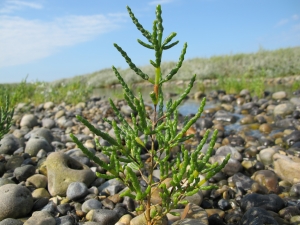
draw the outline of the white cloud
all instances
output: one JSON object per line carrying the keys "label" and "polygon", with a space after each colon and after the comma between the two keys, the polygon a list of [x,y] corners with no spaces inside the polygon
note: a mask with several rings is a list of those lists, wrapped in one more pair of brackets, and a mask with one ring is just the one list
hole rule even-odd
{"label": "white cloud", "polygon": [[173,2],[175,0],[155,0],[150,2],[147,4],[152,5],[165,4]]}
{"label": "white cloud", "polygon": [[276,25],[276,27],[283,26],[283,25],[288,23],[290,21],[287,19],[283,19],[279,21]]}
{"label": "white cloud", "polygon": [[298,20],[299,18],[300,17],[296,14],[292,16],[293,21],[294,20]]}
{"label": "white cloud", "polygon": [[299,19],[299,15],[295,14],[293,15],[289,18],[281,19],[275,26],[275,27],[279,27],[289,23],[294,20],[294,21]]}
{"label": "white cloud", "polygon": [[1,51],[0,58],[0,67],[10,66],[28,63],[41,58],[49,56],[59,51],[62,47],[75,45],[79,43],[88,41],[101,34],[109,32],[118,28],[125,19],[121,14],[113,14],[108,16],[102,15],[80,16],[70,16],[58,18],[50,22],[46,22],[38,20],[28,20],[20,17],[12,16],[0,16],[0,47]]}
{"label": "white cloud", "polygon": [[43,7],[41,4],[32,2],[17,0],[6,0],[2,5],[0,9],[0,13],[2,14],[6,14],[11,13],[18,10],[23,10],[27,8],[36,9],[42,9]]}

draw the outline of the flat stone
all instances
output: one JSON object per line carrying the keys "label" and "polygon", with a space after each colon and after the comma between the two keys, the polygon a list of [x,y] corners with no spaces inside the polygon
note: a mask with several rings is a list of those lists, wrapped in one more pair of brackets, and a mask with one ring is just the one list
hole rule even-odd
{"label": "flat stone", "polygon": [[300,172],[299,174],[300,168],[300,162],[296,162],[287,156],[276,153],[276,154],[273,155],[273,161],[274,169],[275,173],[283,180],[290,182],[292,184],[294,184],[300,182]]}

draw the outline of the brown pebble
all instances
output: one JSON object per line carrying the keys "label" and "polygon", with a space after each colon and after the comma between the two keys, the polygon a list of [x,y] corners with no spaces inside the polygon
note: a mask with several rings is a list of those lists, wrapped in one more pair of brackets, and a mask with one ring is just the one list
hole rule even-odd
{"label": "brown pebble", "polygon": [[87,214],[81,210],[76,210],[76,215],[81,218],[82,218]]}

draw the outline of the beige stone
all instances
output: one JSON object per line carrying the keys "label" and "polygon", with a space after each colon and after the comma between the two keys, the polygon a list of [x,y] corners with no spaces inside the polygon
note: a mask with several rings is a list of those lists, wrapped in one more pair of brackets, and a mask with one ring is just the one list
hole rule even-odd
{"label": "beige stone", "polygon": [[287,156],[276,153],[276,154],[273,155],[273,160],[274,170],[277,175],[283,180],[290,182],[292,184],[294,184],[300,182],[300,172],[299,174],[300,168],[300,162],[292,160],[292,159]]}
{"label": "beige stone", "polygon": [[70,183],[75,182],[82,182],[89,186],[95,179],[95,175],[89,167],[81,163],[67,155],[63,153],[59,152],[54,152],[48,156],[46,163],[48,180],[48,187],[49,193],[53,196],[59,195],[62,196],[66,196],[66,191]]}

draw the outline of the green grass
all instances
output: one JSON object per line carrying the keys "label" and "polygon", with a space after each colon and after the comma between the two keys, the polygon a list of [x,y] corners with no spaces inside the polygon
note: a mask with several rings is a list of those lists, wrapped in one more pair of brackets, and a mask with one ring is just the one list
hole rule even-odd
{"label": "green grass", "polygon": [[[186,80],[194,74],[197,74],[197,89],[204,92],[206,87],[201,82],[206,79],[218,79],[218,87],[223,89],[230,93],[237,93],[241,90],[246,88],[255,95],[262,96],[265,86],[265,79],[290,76],[295,75],[300,75],[300,47],[294,47],[269,51],[262,49],[255,53],[215,56],[208,58],[194,58],[185,61],[178,73],[173,80]],[[56,103],[64,102],[74,104],[87,99],[94,88],[108,87],[114,84],[118,84],[118,81],[113,72],[112,69],[108,68],[89,74],[82,75],[67,79],[63,79],[50,83],[37,81],[32,83],[26,81],[27,77],[18,84],[0,84],[0,106],[3,104],[5,95],[10,94],[11,104],[15,105],[20,102],[37,104],[49,101]],[[142,80],[129,69],[122,69],[118,68],[124,79],[129,84],[140,83]],[[176,62],[163,62],[161,66],[162,75],[166,75],[176,64]],[[145,66],[140,69],[150,77],[155,75],[152,66]],[[292,89],[295,90],[300,88],[300,81],[293,82]]]}
{"label": "green grass", "polygon": [[[300,75],[300,47],[294,47],[270,51],[262,49],[255,53],[215,56],[208,58],[195,58],[186,60],[174,78],[174,80],[188,80],[193,74],[197,74],[197,80],[212,79],[217,79],[221,77],[241,78],[245,77],[250,78],[260,77],[263,70],[264,77],[269,78],[282,77],[294,75]],[[72,82],[73,79],[78,79],[82,82],[93,88],[105,87],[119,83],[112,70],[113,69],[108,68],[89,74],[81,75],[74,78],[64,79],[56,81],[55,83],[66,82],[64,83]],[[143,81],[129,69],[117,69],[122,74],[125,81],[129,84],[140,82]],[[162,75],[166,75],[175,66],[177,62],[163,62],[161,66]],[[154,78],[154,71],[152,66],[143,66],[145,67],[140,67],[143,72]]]}
{"label": "green grass", "polygon": [[0,100],[1,98],[0,106],[3,106],[4,98],[7,94],[10,98],[10,102],[12,106],[16,106],[19,103],[32,103],[35,105],[49,101],[56,103],[67,102],[65,103],[75,104],[81,101],[85,101],[89,97],[92,90],[90,87],[88,87],[83,83],[76,79],[71,82],[65,83],[50,84],[45,82],[38,82],[28,83],[26,77],[21,83],[15,84],[0,84]]}

